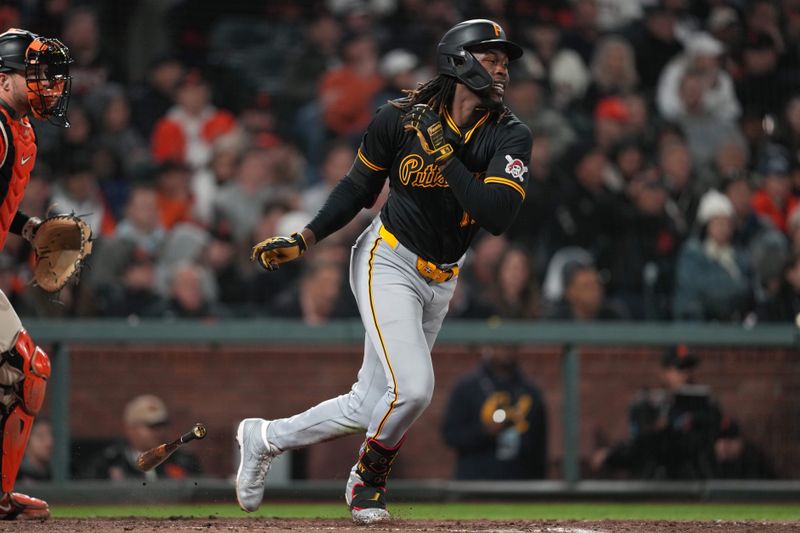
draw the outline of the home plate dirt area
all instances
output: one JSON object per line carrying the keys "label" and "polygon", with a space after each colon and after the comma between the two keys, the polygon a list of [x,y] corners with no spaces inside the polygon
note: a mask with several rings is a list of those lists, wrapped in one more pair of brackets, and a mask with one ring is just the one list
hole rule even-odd
{"label": "home plate dirt area", "polygon": [[359,526],[346,519],[337,520],[323,519],[318,520],[298,519],[226,518],[190,519],[177,517],[173,519],[119,518],[75,519],[57,518],[46,521],[0,522],[0,531],[23,531],[47,533],[62,533],[85,532],[99,533],[146,532],[180,533],[215,532],[319,532],[356,533],[413,532],[468,533],[474,532],[493,533],[601,533],[624,532],[672,533],[699,531],[727,533],[752,532],[797,532],[800,528],[798,522],[714,521],[693,522],[685,521],[519,521],[457,520],[440,521],[422,520],[395,520],[379,525]]}

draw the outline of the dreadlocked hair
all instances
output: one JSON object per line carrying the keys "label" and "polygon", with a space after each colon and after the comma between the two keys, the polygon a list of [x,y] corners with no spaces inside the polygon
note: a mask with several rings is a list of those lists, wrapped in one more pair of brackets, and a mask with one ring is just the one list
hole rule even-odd
{"label": "dreadlocked hair", "polygon": [[[443,115],[445,109],[452,101],[454,95],[457,82],[456,78],[439,74],[427,82],[418,84],[417,89],[407,90],[402,91],[407,95],[405,96],[388,102],[393,106],[399,109],[405,113],[411,109],[414,105],[421,104],[426,104],[439,115]],[[511,112],[507,106],[503,106],[503,108],[497,112],[497,122],[499,122]]]}
{"label": "dreadlocked hair", "polygon": [[440,74],[427,82],[419,84],[416,89],[402,91],[407,95],[404,97],[390,101],[391,105],[405,112],[411,109],[414,105],[421,104],[425,104],[431,107],[437,114],[442,115],[446,107],[452,100],[455,91],[456,79],[449,76],[445,76]]}

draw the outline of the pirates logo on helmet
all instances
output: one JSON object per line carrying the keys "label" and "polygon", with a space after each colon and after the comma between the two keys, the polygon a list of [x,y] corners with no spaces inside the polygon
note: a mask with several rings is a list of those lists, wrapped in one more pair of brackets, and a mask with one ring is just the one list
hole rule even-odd
{"label": "pirates logo on helmet", "polygon": [[522,56],[523,51],[520,46],[506,39],[506,34],[498,24],[490,20],[484,19],[472,19],[460,23],[451,28],[442,38],[437,48],[438,64],[438,70],[440,74],[454,77],[476,92],[481,92],[487,90],[493,82],[492,77],[472,54],[469,49],[482,45],[489,45],[493,44],[505,49],[510,62]]}

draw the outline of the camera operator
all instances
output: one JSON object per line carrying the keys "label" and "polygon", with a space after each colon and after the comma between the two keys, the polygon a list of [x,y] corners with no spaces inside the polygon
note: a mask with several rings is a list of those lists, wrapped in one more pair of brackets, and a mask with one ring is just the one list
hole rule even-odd
{"label": "camera operator", "polygon": [[712,397],[708,386],[694,383],[694,372],[700,359],[684,345],[678,345],[665,351],[662,357],[662,389],[643,388],[629,407],[630,439],[611,448],[602,448],[596,451],[592,458],[592,465],[596,470],[611,469],[624,469],[637,478],[649,479],[705,479],[713,476],[714,454],[714,445],[720,425],[721,414],[717,402]]}

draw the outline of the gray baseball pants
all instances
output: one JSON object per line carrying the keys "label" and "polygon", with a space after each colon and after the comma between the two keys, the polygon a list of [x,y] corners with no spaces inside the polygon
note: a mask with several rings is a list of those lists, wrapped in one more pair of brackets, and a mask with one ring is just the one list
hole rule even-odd
{"label": "gray baseball pants", "polygon": [[268,441],[282,451],[297,448],[350,434],[366,432],[366,438],[373,438],[386,448],[395,447],[429,404],[434,390],[434,376],[431,358],[431,350],[440,329],[458,278],[439,283],[427,280],[417,271],[415,254],[401,245],[394,248],[379,234],[381,223],[379,215],[356,241],[351,253],[350,282],[366,332],[363,362],[356,382],[348,393],[321,403],[304,412],[288,418],[274,420],[268,427]]}

